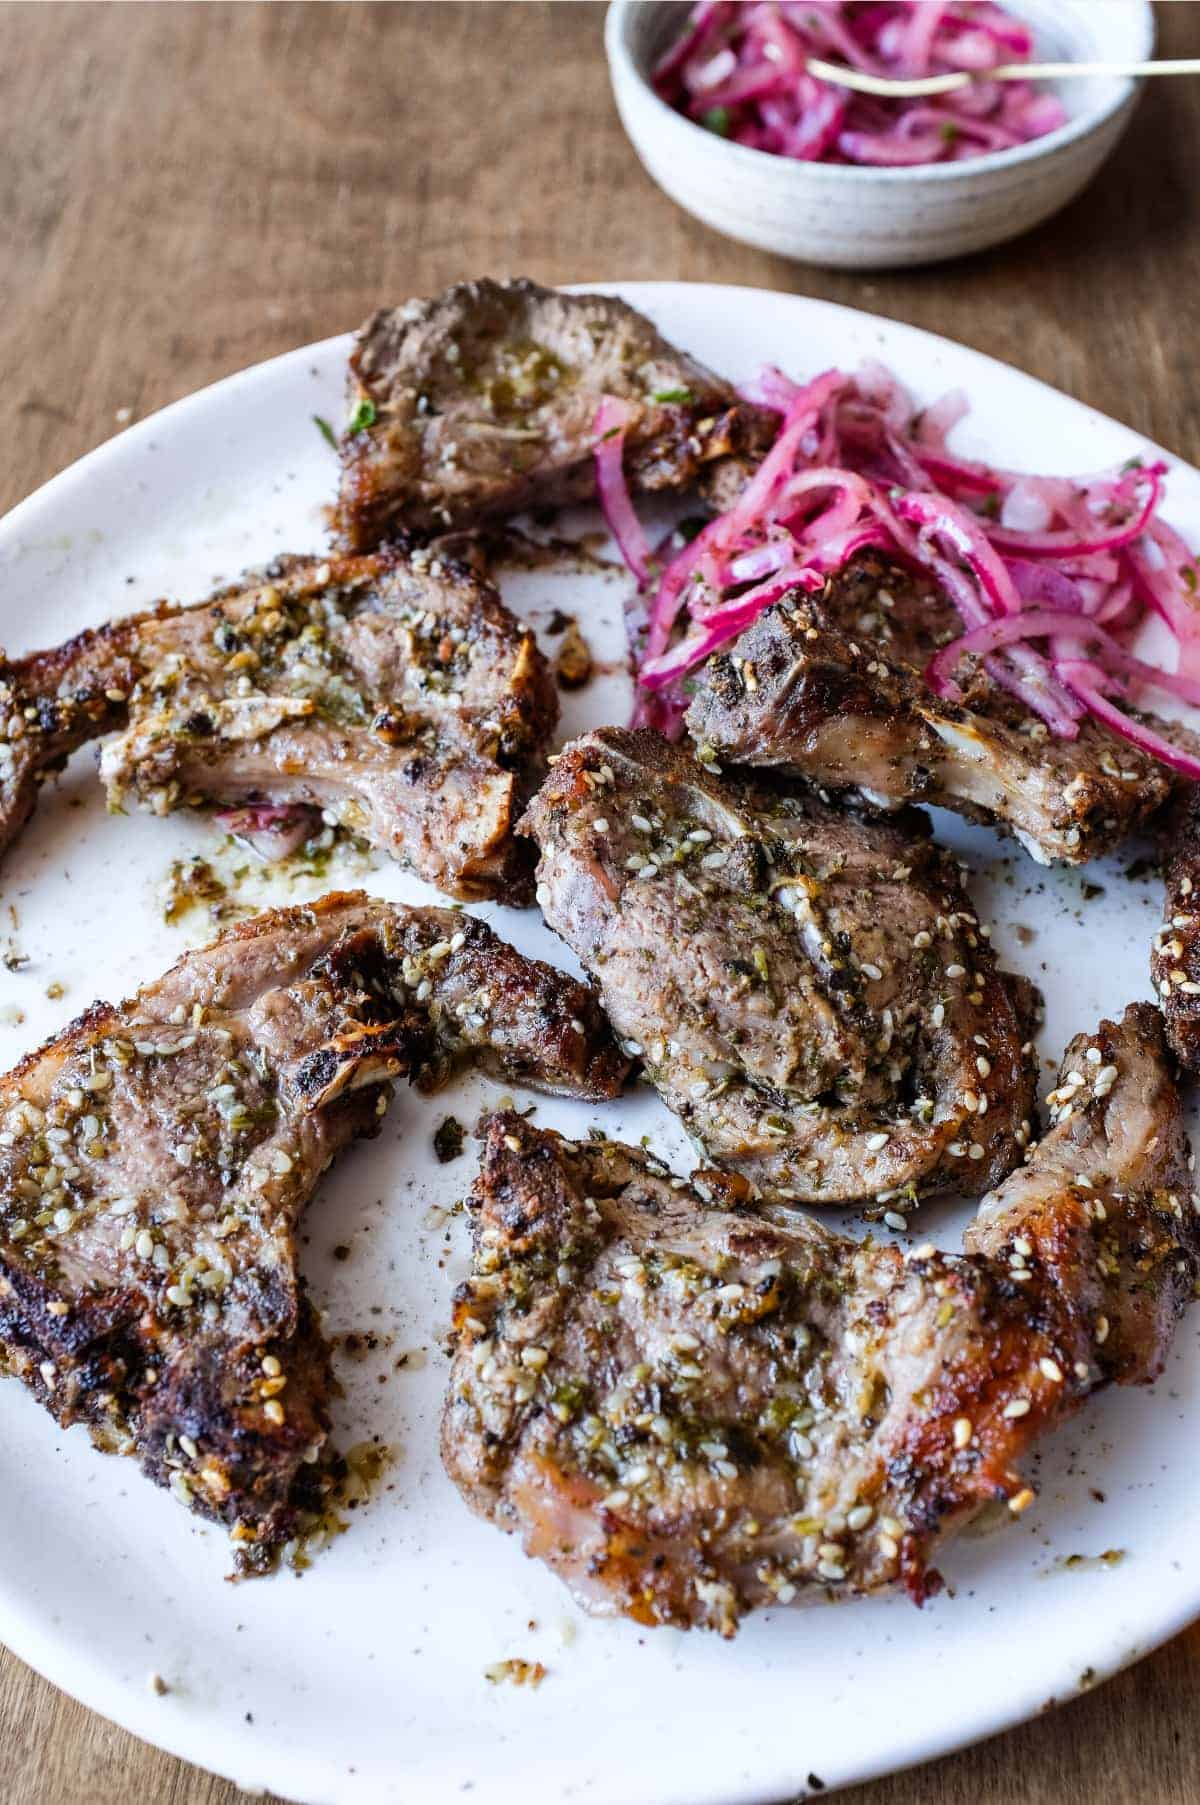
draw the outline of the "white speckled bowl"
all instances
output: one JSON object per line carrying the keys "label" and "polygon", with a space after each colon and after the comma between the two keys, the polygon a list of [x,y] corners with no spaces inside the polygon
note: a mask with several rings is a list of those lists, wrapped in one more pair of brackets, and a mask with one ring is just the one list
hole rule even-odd
{"label": "white speckled bowl", "polygon": [[[1139,84],[1127,79],[1093,78],[1063,82],[1058,90],[1070,114],[1067,124],[1030,144],[956,163],[898,169],[800,162],[732,144],[679,115],[655,95],[646,76],[685,18],[689,8],[677,0],[612,0],[606,20],[606,45],[614,94],[624,127],[649,174],[680,206],[727,236],[795,259],[834,267],[876,269],[922,264],[959,256],[1017,236],[1056,212],[1083,189],[1115,146],[1131,115]],[[1043,60],[1138,61],[1152,55],[1155,30],[1150,0],[1009,0],[1010,10],[1033,26]]]}

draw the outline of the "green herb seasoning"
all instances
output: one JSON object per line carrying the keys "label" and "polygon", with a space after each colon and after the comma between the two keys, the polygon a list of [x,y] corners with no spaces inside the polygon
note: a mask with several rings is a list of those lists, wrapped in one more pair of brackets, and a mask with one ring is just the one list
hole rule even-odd
{"label": "green herb seasoning", "polygon": [[447,1115],[435,1130],[433,1137],[434,1152],[440,1164],[449,1163],[462,1155],[465,1135],[462,1125],[453,1115]]}

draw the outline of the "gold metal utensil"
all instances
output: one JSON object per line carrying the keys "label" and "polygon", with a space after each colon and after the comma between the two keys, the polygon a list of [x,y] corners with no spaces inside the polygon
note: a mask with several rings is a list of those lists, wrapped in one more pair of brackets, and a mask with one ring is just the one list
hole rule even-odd
{"label": "gold metal utensil", "polygon": [[1051,62],[1035,64],[1005,64],[976,72],[956,72],[911,79],[877,77],[849,67],[810,57],[806,64],[809,73],[826,82],[868,94],[894,98],[944,95],[962,90],[979,81],[1004,81],[1084,78],[1090,76],[1144,77],[1200,74],[1200,59],[1179,59],[1139,62]]}

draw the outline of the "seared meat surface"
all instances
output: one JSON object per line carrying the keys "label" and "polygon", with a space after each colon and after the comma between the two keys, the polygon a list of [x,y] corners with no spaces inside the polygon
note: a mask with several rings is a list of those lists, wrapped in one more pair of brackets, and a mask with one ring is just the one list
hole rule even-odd
{"label": "seared meat surface", "polygon": [[80,636],[65,647],[0,666],[17,732],[7,750],[0,847],[15,834],[32,806],[38,776],[90,735],[120,728],[102,749],[101,772],[114,808],[132,797],[158,813],[200,802],[310,807],[365,837],[453,896],[478,898],[523,891],[529,873],[511,826],[539,772],[558,711],[554,682],[531,634],[513,619],[490,584],[453,562],[393,547],[369,558],[281,558],[261,575],[190,608],[165,607]]}
{"label": "seared meat surface", "polygon": [[747,1609],[791,1602],[806,1586],[859,1594],[902,1582],[918,1602],[940,1583],[929,1565],[939,1544],[988,1505],[1004,1501],[1017,1514],[1035,1499],[1022,1470],[1031,1447],[1101,1384],[1153,1379],[1196,1280],[1199,1224],[1191,1199],[1188,1150],[1155,1009],[1140,1004],[1069,1047],[1060,1079],[1058,1121],[1029,1161],[985,1201],[961,1256],[852,1242],[788,1211],[763,1216],[726,1206],[737,1193],[719,1173],[699,1173],[686,1185],[641,1151],[610,1143],[574,1145],[511,1114],[491,1118],[473,1198],[474,1272],[456,1299],[457,1345],[443,1427],[443,1461],[470,1505],[555,1568],[590,1609],[651,1625],[708,1626],[730,1636]]}
{"label": "seared meat surface", "polygon": [[433,1086],[458,1060],[475,1057],[500,1075],[594,1098],[615,1095],[626,1066],[588,989],[504,945],[483,923],[449,910],[399,910],[361,894],[331,895],[308,907],[271,911],[237,927],[119,1006],[98,1004],[0,1081],[0,1364],[24,1380],[62,1425],[85,1421],[101,1447],[137,1455],[146,1473],[200,1513],[225,1523],[252,1554],[290,1537],[314,1491],[314,1465],[329,1431],[330,1358],[296,1268],[295,1223],[327,1166],[347,1142],[376,1130],[396,1076]]}
{"label": "seared meat surface", "polygon": [[559,758],[520,825],[541,847],[537,895],[545,916],[598,982],[610,1018],[666,1101],[717,1163],[742,1173],[766,1194],[832,1205],[879,1198],[902,1209],[927,1192],[948,1188],[979,1194],[1013,1168],[1029,1135],[1035,1090],[1026,993],[1017,994],[999,972],[953,861],[919,831],[923,823],[862,820],[817,801],[714,774],[652,733],[605,728],[574,742]]}
{"label": "seared meat surface", "polygon": [[141,620],[133,618],[86,630],[57,648],[9,662],[0,649],[0,858],[19,833],[34,810],[41,782],[83,744],[122,725],[127,717],[127,697],[141,673],[135,649]]}
{"label": "seared meat surface", "polygon": [[730,385],[666,342],[648,320],[617,298],[560,293],[524,279],[500,282],[485,280],[456,284],[438,296],[377,312],[359,332],[350,365],[350,425],[341,442],[342,476],[337,526],[347,548],[372,548],[396,526],[430,532],[543,506],[593,499],[597,408],[605,395],[631,406],[624,444],[624,465],[630,485],[641,490],[677,490],[716,470],[726,456],[762,454],[775,434],[777,418],[741,400]]}
{"label": "seared meat surface", "polygon": [[1113,848],[1165,800],[1172,780],[1163,766],[1086,716],[1074,741],[1057,738],[974,659],[963,659],[954,677],[964,696],[961,704],[938,699],[921,676],[934,652],[964,632],[958,612],[934,587],[870,552],[854,561],[815,598],[797,593],[767,611],[730,646],[708,662],[686,719],[703,756],[792,772],[828,790],[858,792],[888,807],[919,800],[1008,827],[1038,862],[1080,864]]}
{"label": "seared meat surface", "polygon": [[1166,1021],[1168,1038],[1180,1062],[1193,1074],[1200,1073],[1200,786],[1181,782],[1163,830],[1165,898],[1163,927],[1155,936],[1151,957],[1151,973]]}

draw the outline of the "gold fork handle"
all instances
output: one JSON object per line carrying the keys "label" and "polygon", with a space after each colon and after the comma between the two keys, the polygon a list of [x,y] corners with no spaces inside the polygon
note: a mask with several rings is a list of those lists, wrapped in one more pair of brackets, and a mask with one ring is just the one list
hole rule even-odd
{"label": "gold fork handle", "polygon": [[1033,64],[1004,64],[979,72],[956,72],[911,79],[877,77],[852,68],[810,57],[806,64],[809,73],[829,83],[873,95],[896,98],[944,95],[962,90],[978,81],[1003,81],[1082,78],[1096,76],[1137,77],[1200,74],[1200,59],[1179,59],[1139,62],[1052,62]]}

